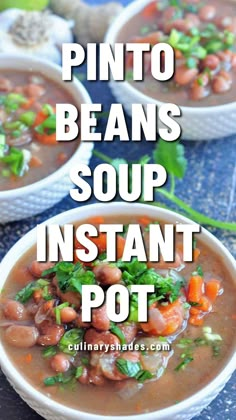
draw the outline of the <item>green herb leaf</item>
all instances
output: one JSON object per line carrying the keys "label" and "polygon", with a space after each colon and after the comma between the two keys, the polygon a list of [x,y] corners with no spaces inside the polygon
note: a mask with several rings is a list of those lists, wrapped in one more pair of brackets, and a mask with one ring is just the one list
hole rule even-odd
{"label": "green herb leaf", "polygon": [[0,158],[4,157],[4,153],[6,145],[6,138],[5,134],[1,134],[0,132]]}
{"label": "green herb leaf", "polygon": [[42,351],[42,356],[45,358],[50,358],[54,356],[55,354],[56,356],[57,350],[56,346],[51,346],[44,348]]}
{"label": "green herb leaf", "polygon": [[34,123],[36,116],[35,112],[31,111],[27,111],[29,112],[26,112],[20,115],[19,118],[20,122],[24,123],[26,126],[31,127]]}
{"label": "green herb leaf", "polygon": [[219,51],[226,49],[223,42],[219,40],[210,40],[205,46],[206,50],[208,54],[213,54]]}
{"label": "green herb leaf", "polygon": [[38,279],[38,280],[32,282],[28,284],[17,293],[15,297],[15,300],[20,302],[22,303],[26,303],[32,296],[35,290],[41,289],[49,284],[49,282],[42,279]]}
{"label": "green herb leaf", "polygon": [[20,302],[21,303],[25,303],[32,297],[33,293],[36,289],[37,288],[36,283],[35,281],[28,284],[16,294],[15,299],[15,300]]}
{"label": "green herb leaf", "polygon": [[84,333],[84,330],[80,328],[75,328],[66,332],[61,339],[58,346],[60,351],[67,354],[74,355],[77,353],[75,350],[69,350],[68,346],[71,345],[79,344],[82,341]]}
{"label": "green herb leaf", "polygon": [[190,69],[197,68],[197,62],[195,58],[191,57],[189,57],[186,62],[186,66]]}
{"label": "green herb leaf", "polygon": [[155,163],[160,164],[165,167],[166,171],[170,174],[175,176],[181,179],[184,177],[187,166],[187,161],[184,155],[184,149],[183,145],[178,142],[167,142],[161,139],[158,142],[158,143],[154,152],[154,159]]}
{"label": "green herb leaf", "polygon": [[50,377],[44,379],[44,384],[47,386],[52,386],[56,384],[66,384],[70,382],[74,377],[74,375],[68,374],[66,374],[60,373],[54,376]]}
{"label": "green herb leaf", "polygon": [[190,356],[186,356],[182,362],[178,365],[176,366],[175,371],[179,371],[185,369],[188,364],[194,360],[194,358]]}
{"label": "green herb leaf", "polygon": [[132,362],[121,358],[118,358],[116,361],[116,366],[120,372],[124,375],[128,377],[135,377],[140,370],[141,370],[141,366],[140,363],[136,362]]}
{"label": "green herb leaf", "polygon": [[89,364],[89,358],[87,357],[81,357],[81,361],[83,365],[88,366]]}
{"label": "green herb leaf", "polygon": [[154,376],[150,371],[144,370],[141,369],[136,375],[135,378],[136,379],[140,382],[144,382],[145,381],[153,378]]}
{"label": "green herb leaf", "polygon": [[127,344],[126,343],[126,339],[121,329],[116,325],[112,322],[111,323],[110,331],[119,338],[121,345]]}
{"label": "green herb leaf", "polygon": [[197,272],[199,276],[203,277],[204,275],[202,267],[199,265],[197,267]]}
{"label": "green herb leaf", "polygon": [[21,176],[23,174],[24,162],[24,154],[22,149],[18,149],[13,147],[10,147],[7,154],[6,154],[2,157],[0,157],[0,162],[2,162],[8,165],[12,173],[17,176]]}
{"label": "green herb leaf", "polygon": [[83,366],[80,366],[76,368],[75,377],[77,379],[82,376],[84,370]]}
{"label": "green herb leaf", "polygon": [[141,368],[141,364],[138,362],[131,362],[127,360],[120,358],[119,357],[116,361],[116,366],[119,371],[124,375],[128,377],[137,379],[139,382],[143,382],[148,379],[150,379],[154,376],[150,372]]}
{"label": "green herb leaf", "polygon": [[56,131],[56,116],[55,114],[51,114],[39,125],[35,127],[35,131],[36,131],[41,134],[48,134],[48,130],[50,130],[50,134],[55,133]]}
{"label": "green herb leaf", "polygon": [[82,285],[90,285],[95,284],[95,276],[93,272],[88,270],[85,270],[81,264],[79,263],[74,264],[72,263],[61,261],[51,268],[43,272],[42,275],[44,277],[50,274],[55,273],[57,277],[59,289],[63,292],[72,291],[77,292],[81,294],[82,292]]}

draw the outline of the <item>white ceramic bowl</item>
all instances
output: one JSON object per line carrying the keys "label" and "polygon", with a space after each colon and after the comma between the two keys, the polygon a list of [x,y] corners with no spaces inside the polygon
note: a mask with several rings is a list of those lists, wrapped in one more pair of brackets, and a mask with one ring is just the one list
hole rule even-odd
{"label": "white ceramic bowl", "polygon": [[[109,413],[107,416],[91,414],[70,408],[52,400],[35,389],[27,381],[17,370],[9,358],[2,343],[0,341],[0,360],[1,368],[16,391],[28,404],[33,409],[46,419],[51,420],[106,420],[110,418]],[[224,386],[234,371],[236,364],[236,352],[230,359],[222,370],[209,384],[189,398],[168,408],[151,413],[129,416],[111,416],[115,420],[168,420],[172,419],[179,420],[187,420],[198,414],[214,399]],[[120,215],[140,216],[144,214],[153,219],[161,219],[174,224],[177,222],[188,223],[192,223],[190,220],[175,213],[167,210],[148,205],[138,204],[113,203],[109,204],[97,204],[85,206],[68,211],[48,220],[43,224],[59,224],[72,223],[76,221],[83,221],[84,219],[96,216],[100,214],[105,216]],[[15,244],[2,261],[0,268],[1,269],[0,288],[2,289],[11,269],[13,264],[36,242],[36,229],[33,229]],[[204,229],[202,229],[201,237],[208,245],[212,250],[220,255],[222,260],[236,281],[236,262],[231,255],[221,243],[212,235]]]}
{"label": "white ceramic bowl", "polygon": [[[0,223],[4,223],[30,217],[43,211],[53,206],[68,194],[73,185],[69,176],[69,172],[72,166],[81,163],[87,164],[90,159],[93,147],[93,143],[89,142],[81,142],[75,152],[70,159],[55,172],[35,183],[16,189],[5,191],[0,191]],[[80,82],[75,78],[72,83],[66,83],[62,81],[62,72],[60,67],[45,60],[18,55],[10,55],[0,54],[0,71],[4,69],[26,70],[30,70],[43,73],[47,77],[57,83],[58,87],[68,92],[73,97],[75,105],[80,109],[80,103],[91,103],[91,100],[86,90]]]}
{"label": "white ceramic bowl", "polygon": [[[228,104],[208,107],[189,107],[181,106],[182,113],[182,117],[178,120],[182,128],[182,138],[188,140],[210,140],[224,137],[236,134],[236,102]],[[131,105],[138,103],[145,105],[150,103],[154,103],[159,106],[163,103],[142,93],[132,85],[126,81],[117,82],[111,79],[110,84],[112,92],[119,103],[123,104],[124,108],[129,115],[131,115]],[[105,42],[114,45],[123,26],[149,3],[153,0],[138,0],[133,2],[122,11],[113,22],[108,31],[105,37]]]}

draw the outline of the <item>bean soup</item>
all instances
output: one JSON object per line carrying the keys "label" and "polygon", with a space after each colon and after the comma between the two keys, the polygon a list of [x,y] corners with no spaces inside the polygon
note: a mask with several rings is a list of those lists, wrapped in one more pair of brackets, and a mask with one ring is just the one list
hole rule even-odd
{"label": "bean soup", "polygon": [[62,89],[54,82],[48,79],[43,75],[32,72],[6,70],[0,72],[0,191],[15,189],[34,183],[54,172],[70,158],[78,146],[78,141],[66,142],[56,142],[56,120],[55,107],[57,103],[73,103],[73,99],[66,90]]}
{"label": "bean soup", "polygon": [[160,42],[168,43],[174,48],[176,61],[175,75],[169,82],[157,82],[151,75],[151,53],[144,53],[144,60],[145,76],[143,82],[134,82],[131,75],[133,62],[132,52],[127,54],[126,62],[127,74],[126,80],[143,93],[162,102],[173,102],[183,106],[199,107],[220,105],[236,101],[236,3],[230,0],[223,1],[219,0],[204,1],[200,0],[157,0],[147,5],[124,25],[117,37],[117,42],[147,43],[154,45]]}
{"label": "bean soup", "polygon": [[[180,402],[202,388],[217,375],[233,352],[236,328],[235,313],[235,286],[222,258],[199,240],[193,246],[194,262],[184,264],[182,242],[177,235],[175,262],[142,263],[134,259],[127,263],[121,260],[127,234],[117,236],[117,262],[111,264],[106,259],[106,234],[100,233],[97,238],[90,238],[97,246],[99,253],[96,262],[83,264],[76,257],[74,262],[40,263],[35,260],[35,247],[26,253],[14,266],[1,294],[0,311],[1,339],[11,360],[26,379],[37,389],[51,398],[70,407],[92,413],[110,415],[129,415],[154,411]],[[92,322],[84,323],[81,317],[82,298],[81,287],[85,284],[98,284],[105,290],[115,284],[123,284],[129,289],[132,284],[153,284],[156,292],[148,295],[148,322],[138,323],[137,293],[130,294],[130,311],[128,319],[124,322],[115,324],[109,320],[106,310],[106,303],[92,311]],[[148,244],[150,223],[165,223],[142,217],[98,217],[84,221],[98,227],[102,223],[123,223],[127,232],[130,223],[138,223],[141,227],[144,241]],[[100,344],[109,346],[107,351],[95,348]],[[75,249],[82,246],[75,240]],[[81,349],[80,344],[88,346]]]}

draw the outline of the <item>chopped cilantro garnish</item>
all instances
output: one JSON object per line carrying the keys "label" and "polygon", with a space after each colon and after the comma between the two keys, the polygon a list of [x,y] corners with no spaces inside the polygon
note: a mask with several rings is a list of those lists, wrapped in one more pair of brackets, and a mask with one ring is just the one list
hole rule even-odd
{"label": "chopped cilantro garnish", "polygon": [[118,261],[117,265],[122,271],[122,279],[127,287],[133,284],[144,285],[155,285],[155,294],[150,296],[151,302],[160,301],[168,301],[172,303],[174,301],[180,296],[180,290],[184,283],[180,280],[174,280],[171,276],[163,277],[159,274],[152,268],[148,269],[146,263],[140,262],[136,259],[133,259],[130,263]]}
{"label": "chopped cilantro garnish", "polygon": [[144,382],[144,381],[152,378],[153,374],[150,372],[141,368],[141,364],[138,362],[131,362],[127,360],[120,358],[119,357],[116,361],[116,366],[120,372],[124,375],[128,377],[137,379],[140,382]]}
{"label": "chopped cilantro garnish", "polygon": [[49,282],[48,281],[43,279],[39,279],[28,284],[16,294],[15,299],[16,300],[22,303],[26,303],[32,296],[35,290],[43,289],[48,286]]}
{"label": "chopped cilantro garnish", "polygon": [[184,357],[183,361],[176,366],[175,371],[179,371],[186,368],[187,365],[194,360],[194,358],[190,356],[185,356],[187,357]]}
{"label": "chopped cilantro garnish", "polygon": [[56,384],[66,384],[70,382],[74,377],[75,376],[71,374],[67,374],[59,373],[57,375],[44,379],[44,384],[47,386],[52,386]]}
{"label": "chopped cilantro garnish", "polygon": [[77,379],[82,376],[84,370],[83,366],[80,366],[76,368],[75,377]]}
{"label": "chopped cilantro garnish", "polygon": [[116,323],[111,322],[110,331],[119,338],[121,345],[127,344],[126,343],[126,339],[121,329],[116,325],[114,324]]}
{"label": "chopped cilantro garnish", "polygon": [[42,350],[42,356],[45,358],[50,358],[54,356],[54,354],[55,356],[57,352],[57,348],[54,346],[50,346],[45,348]]}
{"label": "chopped cilantro garnish", "polygon": [[74,355],[76,354],[76,351],[74,349],[70,350],[68,346],[71,345],[79,344],[82,340],[83,338],[84,330],[81,328],[75,328],[66,332],[61,339],[58,345],[60,351],[61,351],[67,354]]}
{"label": "chopped cilantro garnish", "polygon": [[57,275],[58,285],[62,292],[71,291],[77,292],[81,294],[82,292],[82,285],[90,285],[95,284],[95,276],[92,271],[86,270],[83,267],[79,262],[75,264],[63,261],[58,263],[53,267],[48,270],[44,271],[42,275],[44,277],[49,274],[54,273]]}

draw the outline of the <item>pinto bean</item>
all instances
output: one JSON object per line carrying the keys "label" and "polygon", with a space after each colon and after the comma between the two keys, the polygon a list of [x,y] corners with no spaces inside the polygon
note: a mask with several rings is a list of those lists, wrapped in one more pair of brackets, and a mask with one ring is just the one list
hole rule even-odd
{"label": "pinto bean", "polygon": [[5,92],[9,92],[11,91],[13,87],[12,88],[12,84],[10,80],[6,78],[0,77],[0,91]]}
{"label": "pinto bean", "polygon": [[120,343],[118,337],[111,333],[107,331],[103,332],[99,332],[94,329],[95,328],[91,328],[87,330],[85,334],[84,341],[88,344],[94,345],[97,344],[104,344],[112,346],[118,346]]}
{"label": "pinto bean", "polygon": [[[223,93],[229,91],[231,88],[232,83],[232,79],[228,72],[224,72],[224,73],[220,72],[217,76],[215,76],[212,82],[212,87],[213,91],[217,94]],[[226,74],[225,73],[227,73],[228,76],[226,78]]]}
{"label": "pinto bean", "polygon": [[110,321],[107,315],[106,306],[107,305],[104,305],[99,308],[95,309],[93,309],[92,314],[92,326],[97,329],[100,330],[105,331],[109,330],[110,326]]}
{"label": "pinto bean", "polygon": [[19,302],[12,300],[8,300],[5,304],[3,310],[4,316],[8,319],[17,321],[26,319],[26,311],[24,305]]}
{"label": "pinto bean", "polygon": [[186,19],[178,19],[176,20],[164,22],[164,31],[167,35],[168,34],[170,33],[172,29],[175,29],[182,32],[186,34],[192,29],[192,23],[190,20]]}
{"label": "pinto bean", "polygon": [[195,100],[200,100],[204,98],[209,95],[210,91],[211,90],[207,87],[209,83],[210,79],[208,74],[207,73],[203,73],[199,75],[198,79],[196,79],[193,83],[192,88],[191,86],[190,97],[191,99],[197,101]]}
{"label": "pinto bean", "polygon": [[36,314],[38,310],[38,305],[35,303],[31,303],[31,302],[27,304],[26,307],[27,313],[30,315],[34,315],[32,316],[36,315]]}
{"label": "pinto bean", "polygon": [[176,7],[172,6],[168,7],[163,11],[162,17],[163,15],[163,20],[164,22],[172,19],[175,18],[176,14]]}
{"label": "pinto bean", "polygon": [[229,72],[226,71],[226,70],[222,70],[217,74],[222,77],[229,82],[232,83],[232,77]]}
{"label": "pinto bean", "polygon": [[194,68],[189,69],[184,65],[180,65],[182,66],[177,67],[174,78],[176,83],[182,86],[188,85],[189,84],[195,79],[198,74],[198,69]]}
{"label": "pinto bean", "polygon": [[59,292],[59,296],[63,302],[68,302],[72,305],[75,305],[76,308],[79,308],[81,304],[81,297],[79,293],[75,292],[70,292],[70,291],[65,293]]}
{"label": "pinto bean", "polygon": [[209,54],[202,62],[203,67],[206,68],[206,67],[210,69],[210,70],[214,70],[218,68],[220,64],[220,60],[218,56],[213,54]]}
{"label": "pinto bean", "polygon": [[217,25],[219,25],[222,29],[226,29],[232,25],[233,23],[233,18],[230,16],[224,16],[217,19]]}
{"label": "pinto bean", "polygon": [[77,314],[75,310],[73,308],[69,307],[65,307],[60,310],[61,321],[64,323],[69,323],[73,321],[77,318]]}
{"label": "pinto bean", "polygon": [[105,263],[103,263],[94,267],[93,271],[96,277],[97,281],[104,285],[109,285],[119,283],[121,279],[122,275],[122,271],[118,268]]}
{"label": "pinto bean", "polygon": [[56,372],[63,373],[67,371],[70,367],[70,362],[68,358],[65,354],[61,353],[59,353],[52,357],[52,358],[50,361],[51,368]]}
{"label": "pinto bean", "polygon": [[6,329],[5,334],[6,341],[10,344],[15,347],[22,348],[27,348],[32,347],[36,344],[37,340],[39,334],[37,328],[30,326],[12,325]]}
{"label": "pinto bean", "polygon": [[187,15],[186,13],[186,18],[190,23],[191,21],[192,26],[197,27],[200,25],[200,20],[198,16],[196,14],[192,13],[188,13]]}
{"label": "pinto bean", "polygon": [[83,367],[83,371],[82,375],[78,378],[78,381],[82,384],[89,384],[89,372],[87,368],[85,367]]}
{"label": "pinto bean", "polygon": [[75,321],[76,326],[83,328],[89,328],[91,325],[91,323],[87,322],[83,322],[82,319],[82,313],[79,313],[77,316],[76,320]]}
{"label": "pinto bean", "polygon": [[224,50],[226,51],[219,51],[217,54],[217,55],[221,62],[222,61],[227,63],[231,62],[232,57],[233,55],[232,51],[228,50]]}
{"label": "pinto bean", "polygon": [[51,325],[45,325],[43,329],[43,335],[40,335],[37,341],[38,344],[44,346],[57,345],[64,333],[64,327],[60,325],[53,324]]}
{"label": "pinto bean", "polygon": [[204,5],[199,11],[199,16],[202,21],[210,21],[214,19],[216,15],[216,7],[211,5]]}
{"label": "pinto bean", "polygon": [[198,101],[204,98],[209,95],[209,90],[204,86],[202,86],[196,83],[196,84],[194,83],[191,89],[190,94],[190,99],[194,101]]}
{"label": "pinto bean", "polygon": [[45,91],[45,88],[43,86],[31,83],[24,87],[24,92],[27,96],[35,98],[38,98],[44,95]]}
{"label": "pinto bean", "polygon": [[100,369],[95,368],[91,368],[89,372],[89,382],[95,384],[93,385],[102,386],[105,384],[105,379]]}
{"label": "pinto bean", "polygon": [[29,270],[31,274],[35,277],[40,278],[42,275],[43,271],[47,270],[51,268],[55,265],[55,263],[47,262],[39,262],[36,260],[34,261],[33,261],[29,267]]}
{"label": "pinto bean", "polygon": [[120,328],[124,335],[127,343],[131,343],[135,338],[137,334],[138,330],[137,324],[135,323],[125,323],[121,324],[116,325]]}

